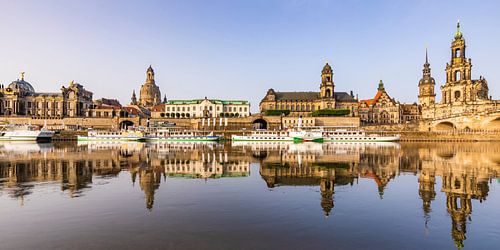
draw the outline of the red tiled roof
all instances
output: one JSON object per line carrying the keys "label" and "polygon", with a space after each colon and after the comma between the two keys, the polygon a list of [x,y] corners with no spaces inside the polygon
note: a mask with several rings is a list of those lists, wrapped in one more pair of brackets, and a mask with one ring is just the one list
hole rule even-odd
{"label": "red tiled roof", "polygon": [[152,107],[151,111],[160,112],[164,112],[165,110],[165,104],[159,104],[157,105]]}
{"label": "red tiled roof", "polygon": [[369,106],[375,104],[381,96],[383,93],[383,91],[378,90],[374,98],[373,99],[361,100],[360,99],[360,103],[364,103]]}

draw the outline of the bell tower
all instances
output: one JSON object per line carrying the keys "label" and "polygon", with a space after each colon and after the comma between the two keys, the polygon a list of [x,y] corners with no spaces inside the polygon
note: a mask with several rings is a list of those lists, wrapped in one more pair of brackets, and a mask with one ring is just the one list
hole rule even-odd
{"label": "bell tower", "polygon": [[471,80],[471,68],[472,66],[470,60],[466,58],[465,50],[466,46],[462,33],[460,30],[460,24],[458,21],[457,26],[457,30],[454,37],[454,40],[451,45],[451,60],[449,66],[448,64],[446,69],[447,75],[447,82],[459,82],[465,80]]}
{"label": "bell tower", "polygon": [[466,49],[466,44],[460,29],[460,24],[458,21],[457,25],[457,29],[454,36],[454,39],[451,44],[451,58],[450,63],[447,63],[446,68],[446,81],[445,85],[441,87],[442,95],[442,103],[447,104],[462,104],[473,99],[471,72],[471,59],[466,57],[465,51]]}
{"label": "bell tower", "polygon": [[334,97],[334,91],[333,74],[331,66],[327,63],[326,64],[323,68],[321,76],[322,80],[322,82],[320,86],[320,97],[324,99],[333,99]]}
{"label": "bell tower", "polygon": [[428,55],[427,50],[426,48],[425,64],[424,62],[423,69],[423,76],[421,80],[419,82],[419,94],[418,98],[419,102],[422,106],[424,109],[429,107],[435,104],[435,81],[433,77],[432,79],[430,65],[428,61]]}

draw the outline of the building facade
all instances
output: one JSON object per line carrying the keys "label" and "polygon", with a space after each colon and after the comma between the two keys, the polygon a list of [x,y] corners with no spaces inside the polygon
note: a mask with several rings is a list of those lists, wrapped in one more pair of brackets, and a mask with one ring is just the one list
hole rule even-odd
{"label": "building facade", "polygon": [[362,100],[359,101],[359,108],[358,110],[360,118],[363,123],[388,124],[400,123],[400,104],[388,95],[386,91],[382,80],[380,80],[376,95],[372,99]]}
{"label": "building facade", "polygon": [[335,86],[333,78],[333,72],[331,67],[327,62],[321,73],[321,82],[319,92],[278,92],[271,88],[267,92],[265,96],[260,103],[260,109],[261,113],[265,113],[268,110],[289,110],[291,116],[310,116],[313,111],[325,109],[347,109],[351,110],[351,115],[355,115],[357,113],[358,101],[354,98],[353,93],[349,94],[345,92],[335,92]]}
{"label": "building facade", "polygon": [[[422,118],[426,121],[425,125],[430,131],[431,127],[438,129],[465,129],[473,127],[491,129],[489,123],[490,118],[494,119],[500,112],[500,100],[494,100],[489,96],[489,92],[487,80],[482,76],[477,79],[472,79],[472,66],[471,59],[466,57],[466,43],[458,23],[456,32],[450,48],[451,55],[450,62],[446,64],[446,82],[440,87],[441,93],[441,102],[436,102],[435,81],[431,75],[431,71],[427,53],[423,71],[423,75],[419,83],[419,103],[422,107]],[[499,122],[493,122],[495,128],[500,130]],[[469,118],[474,116],[478,118],[473,121]]]}
{"label": "building facade", "polygon": [[[163,104],[165,107],[158,112],[164,112],[158,117],[179,118],[200,118],[223,117],[246,117],[250,115],[250,104],[248,101],[236,100],[227,100],[209,99],[205,97],[205,99],[181,100],[170,100]],[[152,116],[158,116],[157,114]]]}
{"label": "building facade", "polygon": [[72,81],[68,87],[61,87],[61,92],[55,93],[46,93],[36,92],[31,84],[24,80],[24,72],[22,72],[21,79],[11,82],[8,86],[0,85],[0,115],[7,116],[25,116],[51,118],[73,117],[79,117],[86,116],[88,112],[92,107],[92,92],[88,91],[81,85]]}
{"label": "building facade", "polygon": [[373,99],[361,100],[359,102],[359,106],[358,111],[361,122],[365,124],[392,124],[416,122],[421,118],[421,108],[417,103],[411,104],[402,104],[389,96],[385,89],[383,81],[380,80],[376,94]]}

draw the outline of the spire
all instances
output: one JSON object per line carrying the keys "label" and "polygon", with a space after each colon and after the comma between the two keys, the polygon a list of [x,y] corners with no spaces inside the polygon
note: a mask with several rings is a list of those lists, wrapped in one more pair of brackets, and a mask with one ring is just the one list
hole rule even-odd
{"label": "spire", "polygon": [[425,60],[425,64],[428,65],[429,64],[428,61],[428,50],[426,46]]}
{"label": "spire", "polygon": [[163,103],[167,103],[167,99],[166,94],[164,96]]}
{"label": "spire", "polygon": [[426,47],[425,58],[425,62],[423,66],[424,66],[423,70],[423,74],[424,78],[426,77],[430,77],[430,64],[428,60],[428,50]]}
{"label": "spire", "polygon": [[456,40],[461,39],[462,39],[462,34],[460,30],[460,23],[458,19],[457,24],[457,30],[455,34],[455,38]]}
{"label": "spire", "polygon": [[132,94],[131,101],[131,105],[135,105],[137,104],[137,100],[135,91],[134,89]]}
{"label": "spire", "polygon": [[379,83],[378,90],[381,91],[385,91],[384,84],[382,80],[380,80]]}

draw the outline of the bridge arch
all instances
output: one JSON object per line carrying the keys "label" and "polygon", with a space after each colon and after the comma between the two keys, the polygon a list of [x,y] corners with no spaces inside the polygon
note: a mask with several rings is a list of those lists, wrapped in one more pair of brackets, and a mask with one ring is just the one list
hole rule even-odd
{"label": "bridge arch", "polygon": [[447,131],[452,130],[456,128],[454,124],[453,123],[448,121],[443,121],[445,122],[441,122],[435,125],[435,130],[440,131]]}
{"label": "bridge arch", "polygon": [[253,129],[267,129],[268,127],[268,123],[265,119],[259,118],[255,120],[251,123],[253,124]]}
{"label": "bridge arch", "polygon": [[124,120],[119,123],[121,124],[119,124],[121,129],[128,129],[126,128],[130,127],[134,126],[134,122],[133,122],[129,120]]}
{"label": "bridge arch", "polygon": [[490,130],[500,130],[500,117],[497,117],[495,118],[490,121],[485,125],[485,129]]}

